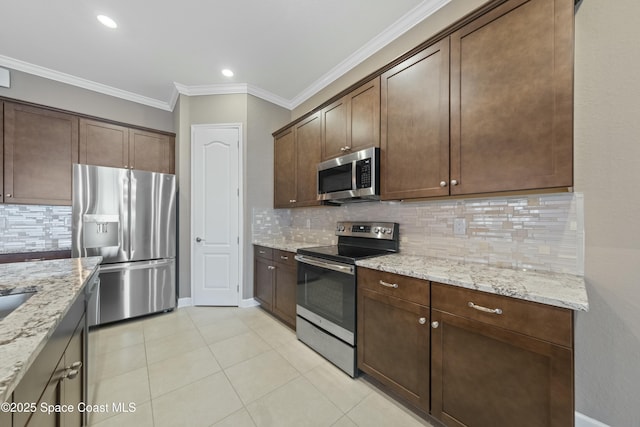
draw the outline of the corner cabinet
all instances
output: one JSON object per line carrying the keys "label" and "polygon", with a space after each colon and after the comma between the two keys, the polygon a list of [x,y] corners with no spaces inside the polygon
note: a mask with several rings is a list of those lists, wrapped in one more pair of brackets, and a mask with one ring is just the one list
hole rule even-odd
{"label": "corner cabinet", "polygon": [[275,136],[274,145],[274,208],[284,208],[319,205],[320,203],[317,199],[317,165],[320,161],[321,153],[321,116],[319,112],[310,116],[279,134]]}
{"label": "corner cabinet", "polygon": [[451,195],[563,187],[573,186],[573,76],[574,2],[570,0],[509,0],[451,34]]}
{"label": "corner cabinet", "polygon": [[135,129],[120,125],[91,119],[81,118],[79,125],[80,142],[79,147],[79,163],[111,167],[138,169],[163,173],[175,173],[175,138],[166,134]]}
{"label": "corner cabinet", "polygon": [[377,77],[362,85],[328,106],[322,109],[321,113],[322,119],[322,160],[326,160],[363,149],[380,146],[380,78]]}
{"label": "corner cabinet", "polygon": [[78,161],[78,116],[36,107],[13,103],[4,102],[4,126],[3,199],[4,203],[21,204],[71,205],[72,189],[72,165]]}
{"label": "corner cabinet", "polygon": [[448,426],[499,426],[516,425],[525,427],[544,426],[572,426],[574,422],[573,357],[573,331],[571,310],[440,284],[432,283],[432,309],[431,414]]}
{"label": "corner cabinet", "polygon": [[295,254],[290,252],[259,246],[254,246],[254,298],[259,301],[262,307],[279,318],[290,327],[295,329],[297,276],[296,263],[294,258]]}
{"label": "corner cabinet", "polygon": [[382,200],[418,198],[449,195],[446,184],[449,180],[449,40],[445,39],[431,46],[389,70],[381,76],[381,196]]}
{"label": "corner cabinet", "polygon": [[386,386],[389,390],[426,414],[429,410],[430,348],[429,282],[421,280],[363,268],[358,268],[357,352],[358,368]]}

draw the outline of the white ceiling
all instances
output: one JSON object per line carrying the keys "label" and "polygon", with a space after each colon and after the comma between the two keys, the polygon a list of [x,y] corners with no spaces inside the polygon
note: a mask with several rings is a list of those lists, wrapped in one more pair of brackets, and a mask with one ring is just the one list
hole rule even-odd
{"label": "white ceiling", "polygon": [[[293,108],[451,0],[121,0],[25,0],[4,2],[0,10],[0,66],[16,69],[166,110],[172,110],[179,92],[191,95],[240,92],[251,93],[288,108]],[[111,31],[95,20],[98,13],[110,15],[120,26]],[[232,68],[236,75],[230,79],[221,75],[221,68]]]}

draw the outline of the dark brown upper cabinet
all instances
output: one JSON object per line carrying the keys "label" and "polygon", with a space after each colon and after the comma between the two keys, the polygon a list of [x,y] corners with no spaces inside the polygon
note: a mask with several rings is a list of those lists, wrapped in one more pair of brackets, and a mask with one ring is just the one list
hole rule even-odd
{"label": "dark brown upper cabinet", "polygon": [[4,102],[4,202],[15,204],[71,205],[72,189],[72,164],[78,161],[78,117],[73,115],[41,108],[13,103]]}
{"label": "dark brown upper cabinet", "polygon": [[573,0],[510,0],[451,34],[451,195],[573,186]]}
{"label": "dark brown upper cabinet", "polygon": [[322,161],[333,158],[369,147],[378,147],[380,143],[380,78],[377,77],[359,87],[328,106],[322,109]]}
{"label": "dark brown upper cabinet", "polygon": [[276,136],[274,140],[274,208],[285,208],[292,207],[295,202],[296,194],[296,178],[295,157],[296,153],[294,128],[292,126],[281,134]]}
{"label": "dark brown upper cabinet", "polygon": [[80,123],[80,163],[93,165],[137,169],[165,173],[175,173],[175,145],[174,138],[169,135],[141,130],[101,121],[81,118]]}
{"label": "dark brown upper cabinet", "polygon": [[381,196],[382,200],[395,199],[406,199],[448,195],[449,167],[449,40],[445,39],[429,47],[382,74],[381,79]]}

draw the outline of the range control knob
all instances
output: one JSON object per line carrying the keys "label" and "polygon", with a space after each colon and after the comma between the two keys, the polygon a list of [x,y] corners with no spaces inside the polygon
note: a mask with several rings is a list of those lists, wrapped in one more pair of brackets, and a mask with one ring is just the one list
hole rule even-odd
{"label": "range control knob", "polygon": [[373,231],[377,234],[381,232],[381,228],[379,227],[375,227]]}

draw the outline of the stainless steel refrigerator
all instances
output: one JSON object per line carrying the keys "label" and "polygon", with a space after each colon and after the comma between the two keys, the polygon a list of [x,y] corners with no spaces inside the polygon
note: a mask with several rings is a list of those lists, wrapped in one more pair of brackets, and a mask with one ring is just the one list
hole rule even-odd
{"label": "stainless steel refrigerator", "polygon": [[176,251],[176,184],[174,175],[135,170],[75,164],[73,170],[72,235],[73,242],[72,253],[74,257],[102,256],[99,287],[88,307],[89,325],[103,324],[156,312],[170,310],[176,307],[175,255]]}

